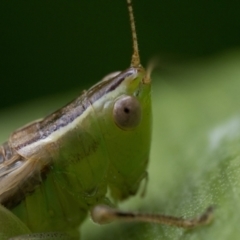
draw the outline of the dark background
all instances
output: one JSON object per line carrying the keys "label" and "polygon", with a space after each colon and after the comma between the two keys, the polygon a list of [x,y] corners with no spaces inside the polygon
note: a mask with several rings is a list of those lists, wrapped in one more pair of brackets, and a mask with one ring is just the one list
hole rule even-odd
{"label": "dark background", "polygon": [[[99,80],[106,74],[113,71],[125,69],[129,66],[132,49],[129,21],[125,0],[37,0],[0,0],[0,9],[0,108],[5,108],[10,105],[42,96],[66,91],[72,89],[87,87]],[[172,61],[179,62],[221,53],[226,50],[239,47],[240,43],[240,1],[214,0],[133,0],[134,10],[140,47],[140,53],[143,65],[147,64],[150,59],[155,56],[160,56],[162,61]]]}

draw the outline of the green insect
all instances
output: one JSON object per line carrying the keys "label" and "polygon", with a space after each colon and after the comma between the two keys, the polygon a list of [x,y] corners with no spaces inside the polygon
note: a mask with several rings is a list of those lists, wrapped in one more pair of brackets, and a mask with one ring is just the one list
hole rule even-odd
{"label": "green insect", "polygon": [[[41,120],[35,122],[21,128],[12,133],[7,141],[0,146],[0,239],[37,239],[80,239],[78,228],[90,210],[93,221],[101,224],[116,220],[156,222],[180,227],[189,228],[208,223],[212,215],[212,208],[207,209],[201,216],[190,220],[168,216],[123,212],[115,209],[111,201],[121,201],[137,193],[140,183],[147,178],[147,169],[150,148],[152,115],[151,108],[151,88],[150,71],[145,71],[140,62],[131,0],[127,0],[133,39],[133,54],[130,68],[123,71],[109,75],[69,104]],[[110,192],[110,198],[106,197],[107,191]]]}

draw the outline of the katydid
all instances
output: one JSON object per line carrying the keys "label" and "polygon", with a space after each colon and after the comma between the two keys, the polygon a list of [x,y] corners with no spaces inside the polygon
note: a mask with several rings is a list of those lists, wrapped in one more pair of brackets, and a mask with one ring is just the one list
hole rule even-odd
{"label": "katydid", "polygon": [[[7,141],[0,146],[0,240],[7,239],[79,239],[78,227],[84,220],[90,210],[93,221],[101,224],[116,220],[156,222],[186,228],[190,228],[208,223],[211,219],[212,213],[212,208],[208,208],[201,216],[189,220],[176,217],[128,212],[123,212],[114,208],[111,200],[115,202],[124,200],[137,193],[140,183],[147,178],[147,169],[150,148],[152,115],[151,108],[151,89],[150,70],[145,71],[140,62],[131,0],[127,0],[133,40],[133,54],[130,68],[109,75],[69,104],[41,120],[31,123],[12,133]],[[109,199],[106,195],[108,190],[111,194]]]}

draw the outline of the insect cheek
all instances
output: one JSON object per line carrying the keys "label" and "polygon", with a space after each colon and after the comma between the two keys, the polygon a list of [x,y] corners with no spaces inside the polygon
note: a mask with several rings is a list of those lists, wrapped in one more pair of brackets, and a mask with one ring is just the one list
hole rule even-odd
{"label": "insect cheek", "polygon": [[122,129],[125,130],[130,130],[136,127],[140,124],[142,115],[142,111],[141,106],[137,98],[132,96],[124,96],[116,101],[114,105],[113,112],[113,117],[116,125]]}

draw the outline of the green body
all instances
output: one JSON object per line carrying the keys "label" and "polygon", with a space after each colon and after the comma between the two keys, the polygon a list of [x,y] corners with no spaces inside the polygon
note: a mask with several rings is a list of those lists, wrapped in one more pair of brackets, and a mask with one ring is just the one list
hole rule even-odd
{"label": "green body", "polygon": [[[102,203],[107,204],[123,200],[137,192],[140,183],[146,176],[146,170],[149,156],[151,135],[151,82],[143,82],[147,75],[142,67],[136,68],[132,67],[111,78],[105,79],[94,86],[70,104],[40,121],[33,123],[14,132],[7,143],[0,150],[0,155],[4,160],[0,167],[0,173],[6,171],[6,164],[10,170],[7,174],[0,175],[0,202],[4,205],[28,227],[31,232],[66,232],[70,235],[77,238],[79,234],[77,230],[91,208]],[[114,114],[114,104],[126,96],[130,96],[139,103],[141,113],[139,122],[129,127],[122,127],[117,124]],[[26,229],[7,232],[8,236],[25,234]],[[1,229],[6,229],[13,220],[9,221],[1,214],[0,219],[6,227]],[[106,194],[109,189],[111,199],[107,199]],[[6,155],[6,148],[11,154]]]}

